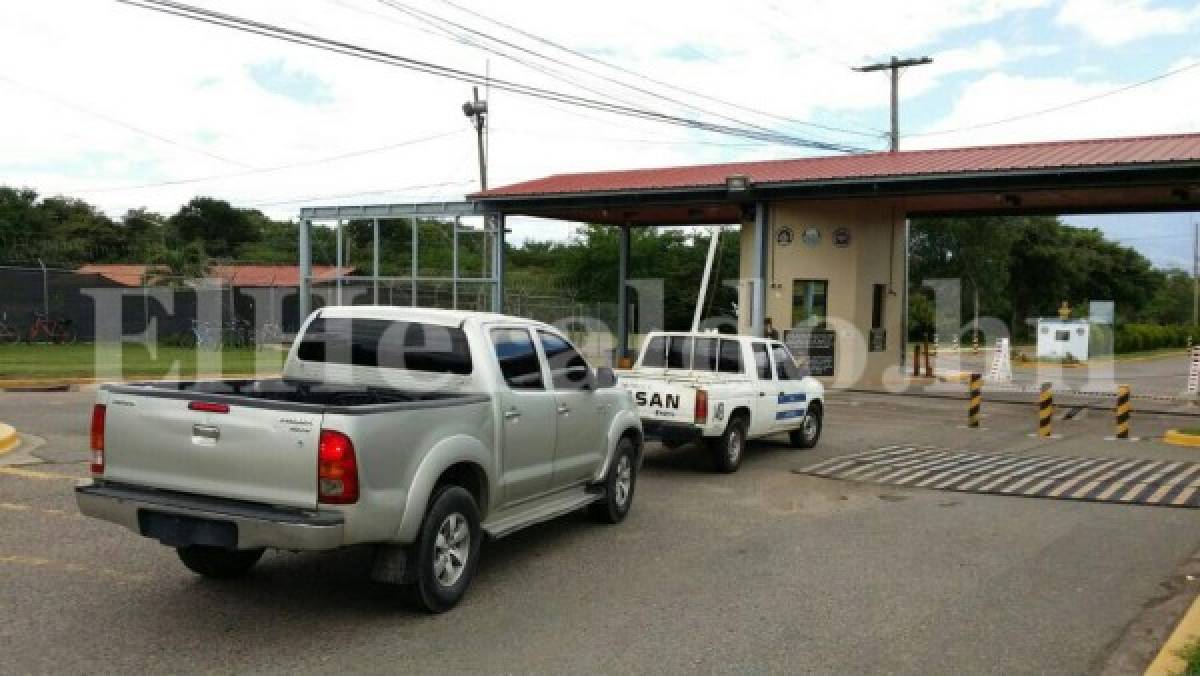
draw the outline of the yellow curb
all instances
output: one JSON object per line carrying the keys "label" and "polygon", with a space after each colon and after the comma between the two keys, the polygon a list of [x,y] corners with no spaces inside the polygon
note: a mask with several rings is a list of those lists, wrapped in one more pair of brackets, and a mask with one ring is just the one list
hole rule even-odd
{"label": "yellow curb", "polygon": [[15,449],[20,443],[20,438],[15,429],[11,426],[6,424],[0,423],[0,455],[7,453]]}
{"label": "yellow curb", "polygon": [[82,477],[25,469],[17,467],[4,466],[0,468],[0,475],[6,475],[24,478],[42,480],[62,480],[79,481]]}
{"label": "yellow curb", "polygon": [[1019,368],[1057,367],[1062,368],[1087,368],[1088,362],[1070,363],[1044,362],[1031,361],[1029,362],[1022,362],[1013,360],[1010,364],[1014,367]]}
{"label": "yellow curb", "polygon": [[1177,655],[1187,644],[1200,638],[1200,598],[1196,598],[1192,604],[1161,649],[1156,657],[1146,669],[1145,676],[1166,676],[1183,673],[1186,669],[1187,665],[1184,660]]}
{"label": "yellow curb", "polygon": [[1180,446],[1195,447],[1200,447],[1200,435],[1185,434],[1175,429],[1170,429],[1163,435],[1163,441],[1169,444]]}

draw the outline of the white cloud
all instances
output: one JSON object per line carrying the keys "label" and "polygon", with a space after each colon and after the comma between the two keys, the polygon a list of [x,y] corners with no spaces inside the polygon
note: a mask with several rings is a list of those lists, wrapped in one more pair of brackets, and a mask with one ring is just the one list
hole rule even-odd
{"label": "white cloud", "polygon": [[[1000,124],[980,126],[992,121],[1023,116],[1033,111],[1054,108],[1066,103],[1103,95],[1131,83],[1119,82],[1081,82],[1069,77],[1029,77],[1004,73],[991,73],[967,86],[948,114],[922,131],[963,130],[947,134],[913,135],[906,142],[906,147],[945,147],[1040,140],[1088,138],[1200,131],[1200,110],[1183,102],[1195,101],[1195,93],[1200,82],[1200,68],[1194,68],[1173,77],[1081,104]],[[1175,70],[1194,63],[1196,59],[1185,59],[1171,65],[1167,70]]]}
{"label": "white cloud", "polygon": [[1187,8],[1153,6],[1149,0],[1066,0],[1055,19],[1058,24],[1080,30],[1093,41],[1105,46],[1116,46],[1155,35],[1184,33],[1190,31],[1200,20],[1200,3]]}
{"label": "white cloud", "polygon": [[[0,74],[95,112],[90,116],[0,80],[6,119],[0,130],[0,183],[27,185],[46,193],[78,194],[114,213],[142,205],[168,212],[199,192],[243,204],[271,203],[312,195],[332,201],[454,199],[471,190],[476,177],[474,140],[459,107],[470,95],[469,85],[121,6],[85,0],[41,0],[35,3],[0,3]],[[603,5],[538,1],[497,4],[460,0],[477,11],[687,89],[796,118],[855,128],[883,124],[887,88],[882,78],[849,72],[849,66],[889,56],[924,53],[963,31],[1050,4],[1048,0],[847,3],[840,0],[753,3],[612,1]],[[490,181],[496,185],[556,172],[793,156],[796,148],[739,146],[736,139],[537,101],[493,89]],[[447,39],[416,20],[372,0],[289,1],[209,0],[204,6],[475,72],[489,64],[492,76],[692,117],[703,114],[555,65],[566,81]],[[992,74],[969,87],[943,122],[955,125],[1017,112],[1090,90],[1068,78],[1049,82]],[[935,51],[936,65],[911,70],[902,89],[907,99],[929,93],[950,73],[990,71],[1057,48],[1053,45],[1030,45],[1000,36]],[[197,149],[255,167],[287,165],[449,132],[461,134],[317,165],[151,189],[113,190],[124,186],[242,172],[241,166],[205,155]],[[405,0],[433,12],[562,58],[588,70],[631,81],[628,76],[530,42],[434,0]],[[319,83],[319,105],[266,91],[250,76],[252,64],[275,64],[299,83]],[[1183,106],[1154,106],[1155,110],[1112,121],[1116,132],[1173,130],[1189,120]],[[783,123],[633,79],[641,86],[735,118],[777,127]],[[1044,138],[1075,130],[1075,124],[1016,126],[1014,133]],[[138,134],[97,116],[111,118],[180,142],[183,148]],[[445,183],[455,184],[337,199],[324,196]],[[265,206],[274,216],[292,216],[298,203]],[[838,140],[881,146],[879,138],[841,135]],[[974,134],[952,140],[974,142],[991,136]],[[792,125],[793,133],[825,133]]]}

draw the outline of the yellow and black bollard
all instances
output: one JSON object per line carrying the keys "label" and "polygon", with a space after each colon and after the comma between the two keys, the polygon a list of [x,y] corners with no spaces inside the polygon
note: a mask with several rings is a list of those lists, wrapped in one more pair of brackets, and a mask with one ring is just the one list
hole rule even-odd
{"label": "yellow and black bollard", "polygon": [[981,425],[979,421],[982,399],[982,375],[978,373],[971,373],[969,379],[969,391],[968,428],[977,428]]}
{"label": "yellow and black bollard", "polygon": [[1038,436],[1047,438],[1052,436],[1051,423],[1054,411],[1052,388],[1052,384],[1048,382],[1041,385],[1039,404]]}
{"label": "yellow and black bollard", "polygon": [[1115,437],[1118,439],[1130,439],[1130,428],[1131,406],[1130,400],[1131,392],[1129,385],[1119,385],[1115,411],[1116,427],[1116,432]]}

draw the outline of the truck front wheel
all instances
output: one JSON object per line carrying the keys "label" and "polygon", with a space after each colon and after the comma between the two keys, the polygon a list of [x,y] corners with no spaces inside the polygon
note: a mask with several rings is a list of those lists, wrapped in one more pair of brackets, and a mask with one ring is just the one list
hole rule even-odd
{"label": "truck front wheel", "polygon": [[604,523],[615,524],[623,521],[631,506],[636,485],[637,471],[637,461],[634,443],[629,437],[624,437],[617,444],[611,466],[604,483],[604,496],[589,506],[589,513],[597,520]]}
{"label": "truck front wheel", "polygon": [[180,559],[188,569],[205,577],[217,579],[227,579],[241,576],[248,572],[262,557],[265,549],[232,550],[219,547],[199,545],[191,545],[175,548]]}
{"label": "truck front wheel", "polygon": [[794,448],[809,449],[815,447],[821,435],[823,412],[820,402],[813,402],[810,407],[799,429],[793,430],[789,433],[790,443]]}
{"label": "truck front wheel", "polygon": [[739,415],[730,420],[723,434],[709,442],[709,448],[718,471],[725,473],[731,473],[737,471],[741,461],[744,450],[748,425],[744,416]]}
{"label": "truck front wheel", "polygon": [[473,496],[461,486],[451,485],[440,488],[431,500],[421,528],[421,532],[416,548],[416,580],[412,589],[415,601],[424,609],[433,613],[445,612],[458,603],[465,594],[476,570],[482,541],[479,510]]}

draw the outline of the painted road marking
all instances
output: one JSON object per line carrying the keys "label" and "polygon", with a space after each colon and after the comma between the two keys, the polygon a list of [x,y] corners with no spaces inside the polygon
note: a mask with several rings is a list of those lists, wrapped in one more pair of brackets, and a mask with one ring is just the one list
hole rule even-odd
{"label": "painted road marking", "polygon": [[69,511],[60,509],[40,508],[16,503],[0,502],[0,510],[14,512],[38,513],[58,517],[67,517],[74,518],[82,516],[77,512]]}
{"label": "painted road marking", "polygon": [[63,480],[78,481],[87,477],[69,475],[22,468],[16,467],[6,466],[0,468],[0,475],[5,475],[31,479],[46,480]]}
{"label": "painted road marking", "polygon": [[908,447],[889,447],[832,459],[795,471],[800,474],[889,485],[967,492],[1155,506],[1200,507],[1200,462],[1173,462],[1142,459],[1123,459],[968,452],[913,445]]}

